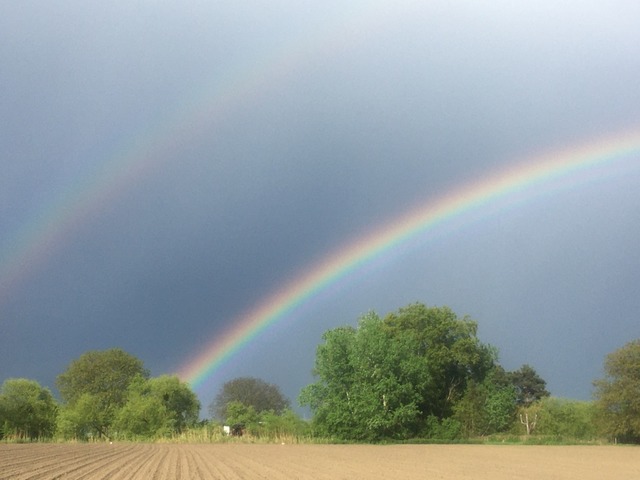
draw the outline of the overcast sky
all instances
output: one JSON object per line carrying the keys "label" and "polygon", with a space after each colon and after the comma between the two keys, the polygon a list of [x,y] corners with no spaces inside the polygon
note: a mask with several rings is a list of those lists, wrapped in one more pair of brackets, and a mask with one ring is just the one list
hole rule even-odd
{"label": "overcast sky", "polygon": [[[0,379],[27,376],[55,390],[55,377],[87,350],[120,347],[141,358],[154,375],[175,372],[247,311],[328,256],[418,207],[477,180],[556,149],[572,148],[627,131],[640,131],[640,3],[633,1],[480,1],[244,2],[184,1],[42,2],[23,0],[0,6]],[[637,151],[620,172],[611,171],[459,224],[445,234],[411,243],[415,247],[355,273],[297,310],[243,348],[198,391],[205,409],[224,381],[246,374],[278,384],[294,404],[300,388],[311,382],[315,349],[327,329],[355,322],[370,309],[382,315],[413,302],[447,306],[479,322],[479,339],[498,348],[502,365],[511,370],[531,363],[555,396],[589,399],[605,355],[640,335],[640,156]]]}

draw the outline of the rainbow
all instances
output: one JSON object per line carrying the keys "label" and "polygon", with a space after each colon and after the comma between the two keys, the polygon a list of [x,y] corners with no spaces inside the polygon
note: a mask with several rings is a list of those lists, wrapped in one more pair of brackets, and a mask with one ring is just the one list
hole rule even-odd
{"label": "rainbow", "polygon": [[386,225],[339,249],[259,303],[255,307],[236,318],[225,332],[217,336],[198,354],[187,361],[179,371],[179,376],[198,389],[241,349],[255,339],[272,325],[292,314],[292,312],[329,287],[383,254],[391,254],[411,240],[417,241],[467,213],[479,213],[501,205],[511,205],[531,198],[612,175],[620,175],[630,171],[637,171],[640,166],[640,131],[635,131],[599,139],[592,143],[559,151],[553,151],[518,163],[515,167],[499,172],[420,205],[399,219]]}

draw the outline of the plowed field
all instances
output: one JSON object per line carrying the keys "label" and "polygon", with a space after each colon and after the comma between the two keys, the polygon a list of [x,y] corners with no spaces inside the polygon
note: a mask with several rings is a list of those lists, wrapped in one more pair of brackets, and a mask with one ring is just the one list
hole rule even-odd
{"label": "plowed field", "polygon": [[582,479],[640,479],[640,448],[605,446],[555,446],[413,445],[376,446],[358,445],[275,445],[221,444],[205,445],[157,444],[0,444],[0,478],[13,480],[44,479],[197,479],[361,479],[387,478],[408,479]]}

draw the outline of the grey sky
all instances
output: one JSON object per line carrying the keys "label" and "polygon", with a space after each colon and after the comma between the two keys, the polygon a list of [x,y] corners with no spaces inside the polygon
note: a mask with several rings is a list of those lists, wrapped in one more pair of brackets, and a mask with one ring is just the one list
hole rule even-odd
{"label": "grey sky", "polygon": [[[119,346],[140,357],[155,375],[173,372],[242,314],[332,252],[425,202],[529,157],[640,127],[639,5],[633,1],[441,2],[234,2],[232,7],[216,2],[46,2],[3,2],[0,18],[0,280],[0,380],[15,376],[33,378],[53,389],[55,376],[84,351]],[[382,315],[414,301],[447,306],[480,322],[480,339],[497,347],[508,370],[530,362],[547,381],[553,395],[587,399],[605,354],[640,335],[639,312],[640,157],[636,154],[623,171],[531,200],[467,224],[383,262],[375,262],[283,320],[242,350],[198,392],[205,407],[226,379],[251,374],[278,384],[294,402],[300,388],[310,382],[315,348],[327,328],[350,323],[372,308]],[[62,223],[82,204],[91,208],[58,232],[58,239],[19,277],[7,268],[27,226],[47,217],[53,204]],[[125,169],[145,163],[143,175]],[[111,173],[127,179],[108,183]]]}

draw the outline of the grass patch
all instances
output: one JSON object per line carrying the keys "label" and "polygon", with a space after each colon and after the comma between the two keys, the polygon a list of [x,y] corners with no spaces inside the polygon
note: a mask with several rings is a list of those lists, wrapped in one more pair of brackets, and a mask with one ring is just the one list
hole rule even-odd
{"label": "grass patch", "polygon": [[528,445],[554,445],[559,446],[582,445],[606,445],[612,443],[607,440],[602,438],[586,439],[582,439],[559,435],[532,435],[528,436],[504,435],[492,435],[485,438],[483,443],[490,444]]}

